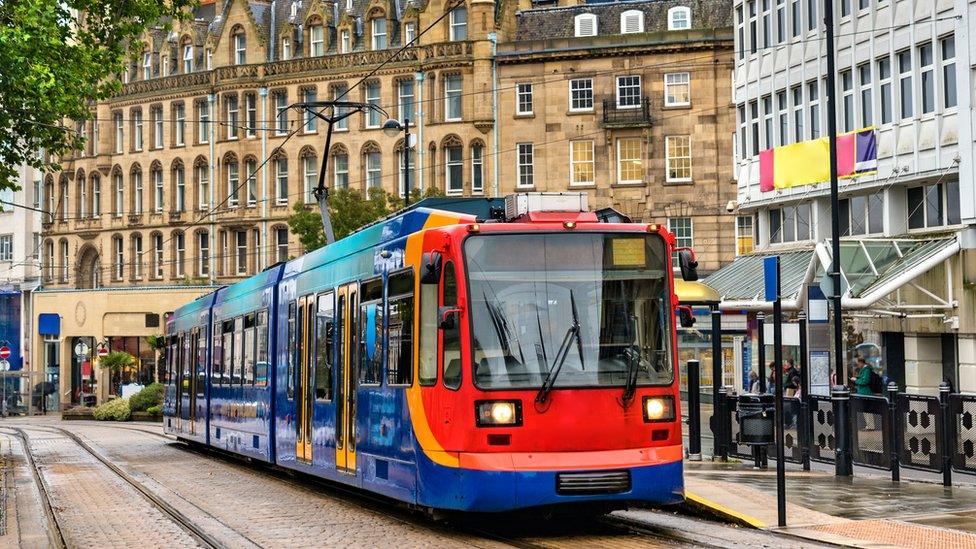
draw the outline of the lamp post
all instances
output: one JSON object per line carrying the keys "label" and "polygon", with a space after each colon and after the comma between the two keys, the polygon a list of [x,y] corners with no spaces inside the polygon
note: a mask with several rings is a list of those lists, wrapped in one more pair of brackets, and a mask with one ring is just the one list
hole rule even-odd
{"label": "lamp post", "polygon": [[386,135],[390,137],[396,137],[402,131],[404,135],[403,163],[404,197],[404,208],[408,207],[410,203],[409,154],[411,147],[410,141],[411,135],[409,130],[410,126],[410,120],[406,117],[402,123],[395,119],[390,119],[385,122],[383,126],[383,130]]}

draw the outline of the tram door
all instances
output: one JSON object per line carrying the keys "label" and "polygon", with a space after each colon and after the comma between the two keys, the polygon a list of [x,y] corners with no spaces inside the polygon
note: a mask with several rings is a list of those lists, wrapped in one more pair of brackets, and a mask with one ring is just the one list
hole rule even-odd
{"label": "tram door", "polygon": [[184,371],[190,378],[189,397],[188,412],[189,430],[190,434],[195,434],[196,402],[198,389],[197,385],[198,381],[196,353],[199,335],[199,328],[194,328],[185,342],[184,357]]}
{"label": "tram door", "polygon": [[312,341],[311,327],[314,326],[314,296],[310,295],[298,299],[298,316],[300,344],[299,344],[297,396],[296,409],[296,460],[311,463],[312,459],[312,436],[311,421],[313,401],[311,395],[311,380],[310,349]]}
{"label": "tram door", "polygon": [[337,294],[336,315],[336,393],[335,397],[336,407],[336,469],[353,475],[356,471],[356,385],[358,377],[355,369],[356,360],[358,327],[356,321],[358,305],[357,300],[357,284],[353,283],[339,289]]}
{"label": "tram door", "polygon": [[175,415],[179,427],[183,415],[182,394],[183,394],[182,383],[182,368],[180,364],[180,348],[179,337],[175,335],[170,337],[166,359],[169,363],[170,380],[174,384],[175,390]]}

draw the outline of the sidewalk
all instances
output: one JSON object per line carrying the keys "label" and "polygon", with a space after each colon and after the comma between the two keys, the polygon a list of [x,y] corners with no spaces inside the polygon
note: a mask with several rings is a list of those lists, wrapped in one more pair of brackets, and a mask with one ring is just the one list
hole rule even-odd
{"label": "sidewalk", "polygon": [[685,462],[686,497],[689,503],[741,524],[817,541],[855,547],[968,548],[976,547],[976,487],[968,486],[943,487],[939,484],[915,481],[892,482],[884,476],[862,475],[846,480],[824,472],[786,471],[787,527],[777,528],[776,480],[774,463],[768,471],[757,471],[747,464],[700,462]]}

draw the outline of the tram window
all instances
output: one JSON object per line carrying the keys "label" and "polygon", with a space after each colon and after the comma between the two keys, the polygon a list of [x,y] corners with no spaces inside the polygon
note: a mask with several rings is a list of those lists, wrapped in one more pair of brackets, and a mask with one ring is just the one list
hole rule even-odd
{"label": "tram window", "polygon": [[187,391],[190,387],[190,383],[193,375],[192,369],[193,367],[192,360],[193,352],[191,346],[192,344],[190,334],[185,332],[181,334],[182,348],[181,350],[182,354],[181,358],[183,386]]}
{"label": "tram window", "polygon": [[360,359],[360,384],[379,384],[381,379],[383,355],[383,310],[381,301],[372,301],[360,304],[359,313],[360,339],[359,353]]}
{"label": "tram window", "polygon": [[176,340],[174,336],[170,336],[167,347],[166,352],[167,376],[166,383],[173,384],[176,378],[175,371],[176,357],[175,342]]}
{"label": "tram window", "polygon": [[332,400],[332,393],[333,342],[335,329],[334,312],[334,300],[332,292],[318,296],[315,326],[315,399],[320,400]]}
{"label": "tram window", "polygon": [[286,373],[287,379],[286,385],[287,399],[294,399],[295,365],[297,361],[296,330],[296,303],[291,301],[288,305],[287,332],[287,349],[288,353]]}
{"label": "tram window", "polygon": [[[442,336],[442,352],[443,382],[445,387],[455,389],[460,388],[462,371],[461,360],[460,321],[455,321],[453,328],[441,330]],[[443,307],[457,307],[457,277],[454,269],[453,262],[446,262],[443,271]]]}
{"label": "tram window", "polygon": [[349,328],[349,341],[348,343],[349,355],[348,359],[350,371],[349,373],[350,379],[356,379],[357,374],[356,369],[359,368],[358,356],[360,355],[360,350],[358,346],[358,342],[360,338],[360,331],[358,321],[358,316],[359,310],[357,306],[357,293],[353,291],[349,293],[348,313],[350,317],[347,321]]}
{"label": "tram window", "polygon": [[196,388],[197,396],[201,398],[205,396],[206,372],[206,352],[207,340],[205,326],[203,330],[195,329],[193,333],[197,345],[196,352],[196,368],[197,384]]}
{"label": "tram window", "polygon": [[418,380],[421,385],[429,386],[437,383],[437,352],[438,324],[437,318],[438,304],[438,284],[420,284],[419,362],[418,373]]}
{"label": "tram window", "polygon": [[211,385],[216,385],[221,383],[223,366],[222,363],[222,339],[221,324],[215,321],[212,328],[212,335],[213,347],[211,359]]}
{"label": "tram window", "polygon": [[268,349],[269,347],[268,310],[262,310],[257,314],[256,325],[257,323],[255,378],[255,385],[261,387],[266,387],[268,384],[269,356]]}
{"label": "tram window", "polygon": [[255,354],[256,339],[255,316],[253,313],[244,317],[243,365],[242,380],[242,384],[246,386],[254,384]]}
{"label": "tram window", "polygon": [[241,384],[243,368],[243,317],[239,317],[234,320],[234,353],[233,368],[230,379],[232,384]]}
{"label": "tram window", "polygon": [[388,300],[387,323],[388,327],[387,370],[387,385],[408,385],[412,384],[414,305],[414,277],[411,269],[403,272],[392,275],[388,278]]}
{"label": "tram window", "polygon": [[222,360],[221,385],[223,385],[231,383],[233,364],[232,366],[234,348],[233,341],[233,320],[223,321],[222,330]]}

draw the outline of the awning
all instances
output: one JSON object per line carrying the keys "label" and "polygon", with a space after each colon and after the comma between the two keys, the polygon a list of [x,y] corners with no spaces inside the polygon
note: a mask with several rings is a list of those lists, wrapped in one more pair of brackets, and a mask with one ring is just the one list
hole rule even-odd
{"label": "awning", "polygon": [[[841,241],[841,272],[849,287],[843,297],[842,306],[850,310],[867,310],[879,305],[885,309],[940,307],[948,306],[949,301],[937,297],[938,288],[926,288],[913,284],[919,292],[935,301],[934,305],[906,303],[888,299],[890,295],[959,252],[960,246],[955,234],[932,239],[867,239],[845,240]],[[739,257],[707,278],[705,282],[722,296],[721,310],[770,310],[771,304],[763,300],[762,262],[767,257],[779,255],[781,259],[781,280],[784,310],[797,310],[803,306],[802,297],[807,286],[820,283],[831,261],[831,248],[827,241],[806,247],[777,252],[768,250]]]}
{"label": "awning", "polygon": [[675,292],[680,303],[688,304],[689,303],[699,304],[710,303],[718,303],[721,299],[721,295],[712,288],[702,282],[692,282],[679,279],[675,279],[674,283],[675,287]]}
{"label": "awning", "polygon": [[40,313],[38,320],[38,333],[43,336],[45,335],[56,336],[60,336],[60,316],[55,313]]}

